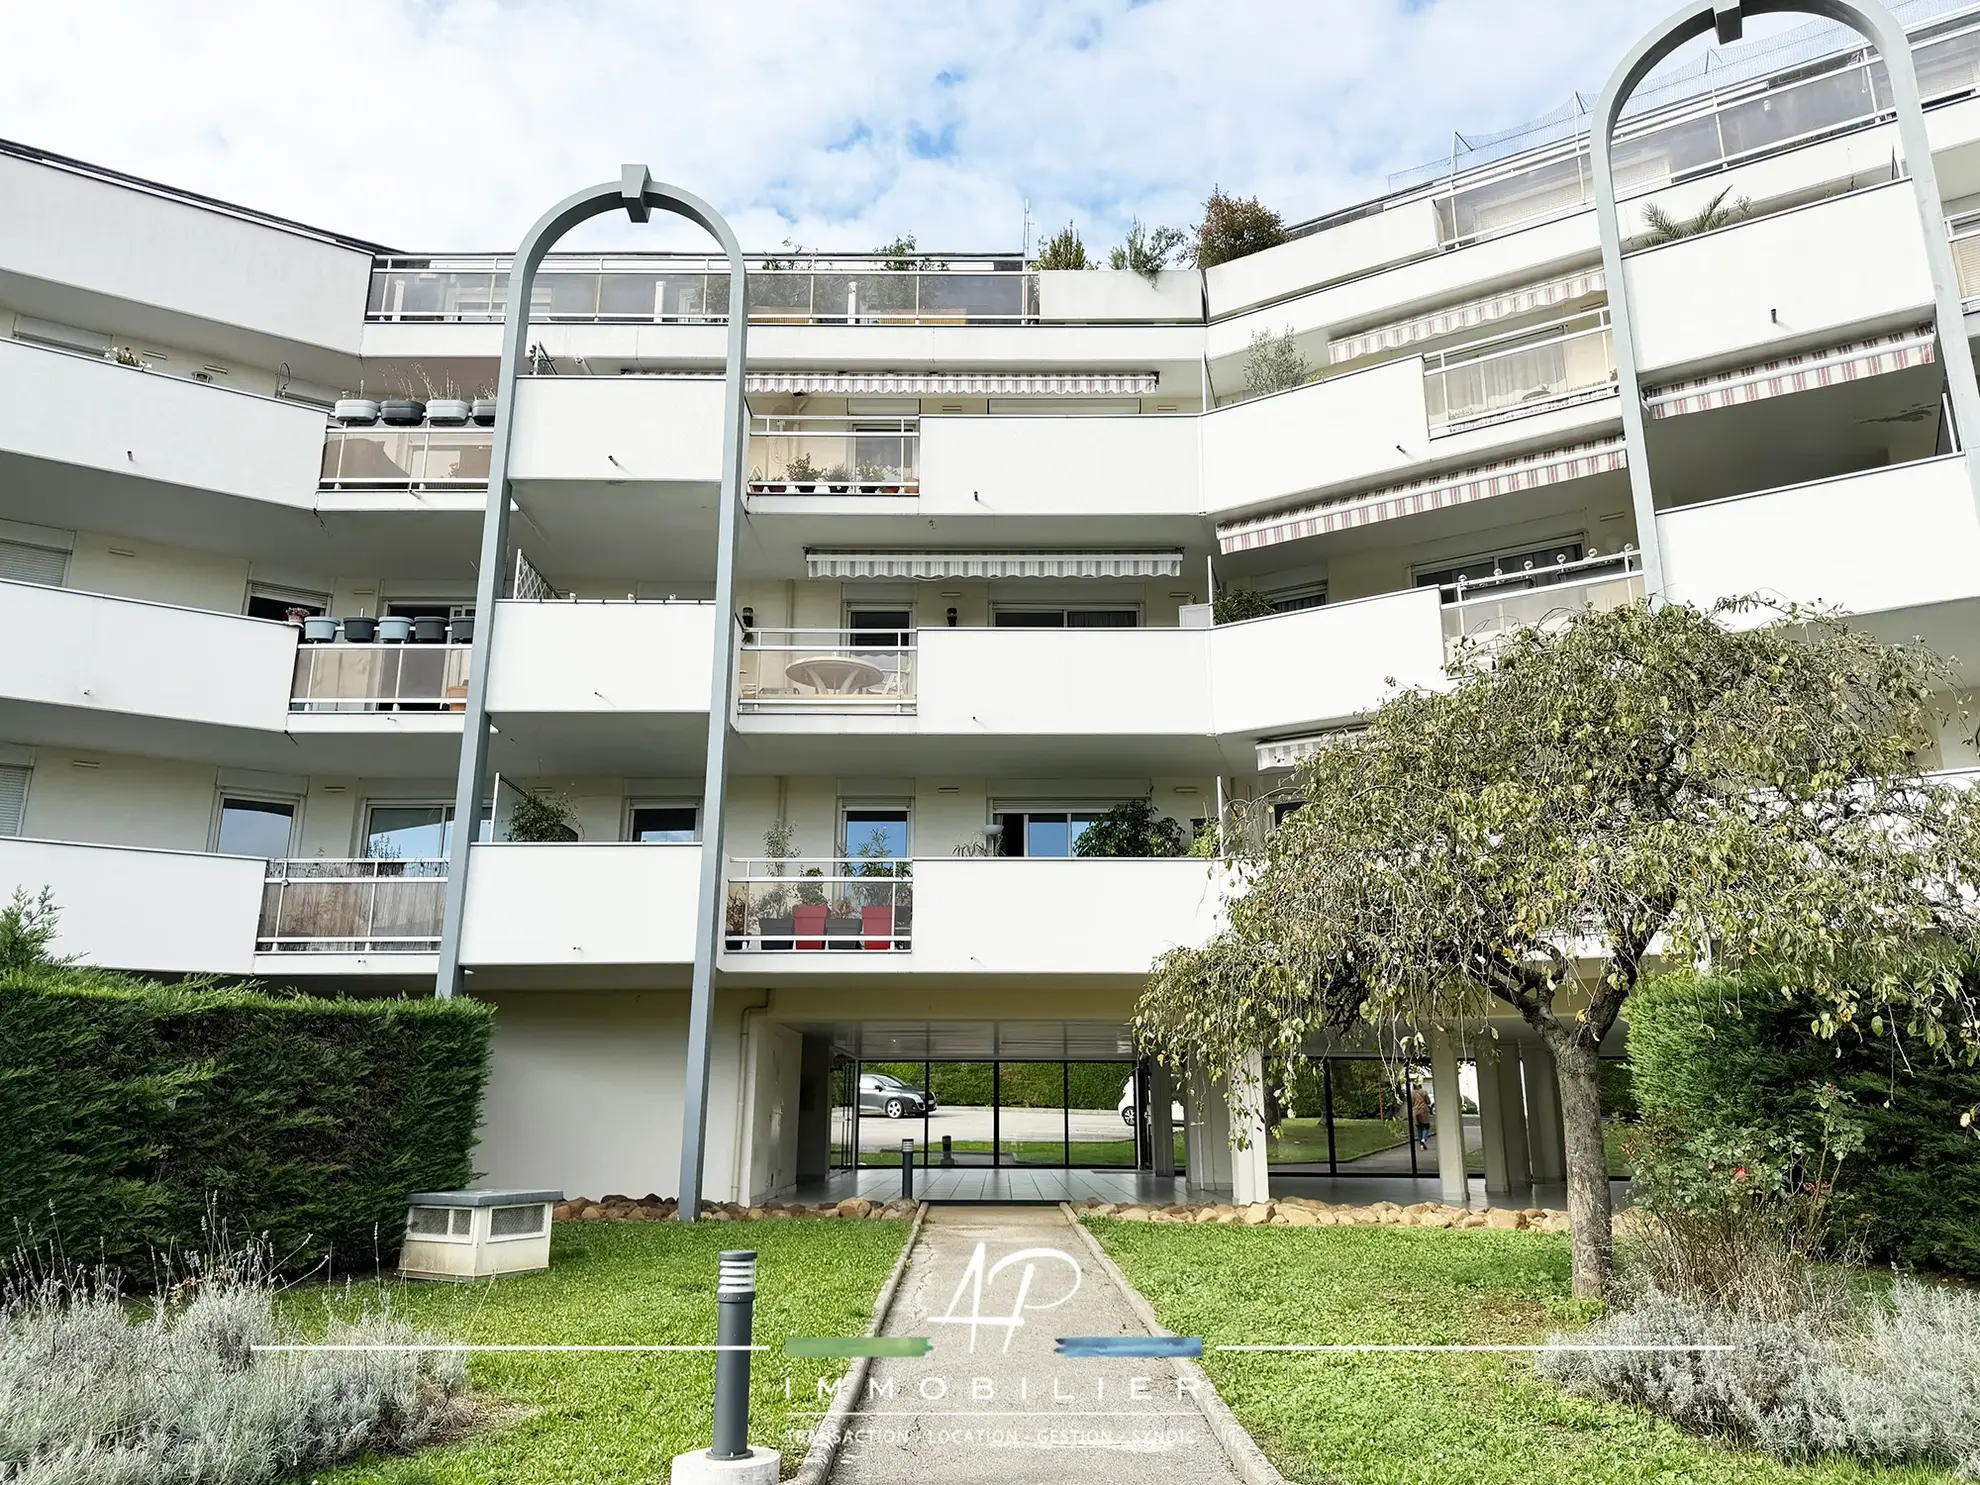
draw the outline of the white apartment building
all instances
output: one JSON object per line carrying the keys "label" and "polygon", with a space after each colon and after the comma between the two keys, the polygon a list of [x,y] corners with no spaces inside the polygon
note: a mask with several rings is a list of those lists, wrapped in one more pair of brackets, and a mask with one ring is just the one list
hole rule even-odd
{"label": "white apartment building", "polygon": [[[510,526],[490,612],[477,596],[503,324],[509,253],[404,254],[9,143],[0,148],[0,889],[54,890],[66,953],[135,973],[243,975],[333,994],[425,994],[436,988],[471,651],[486,652],[491,771],[458,926],[463,990],[498,1009],[479,1167],[493,1184],[635,1194],[678,1191],[692,968],[701,943],[714,976],[703,1195],[748,1201],[855,1184],[857,1069],[879,1061],[1132,1062],[1126,1023],[1153,956],[1214,931],[1225,879],[1212,859],[1076,859],[1077,832],[1113,804],[1145,796],[1190,834],[1231,800],[1280,798],[1294,762],[1402,686],[1437,686],[1457,638],[1646,593],[1700,604],[1751,591],[1844,605],[1877,632],[1980,656],[1980,426],[1964,317],[1980,291],[1979,5],[1901,4],[1924,110],[1905,119],[1884,62],[1834,26],[1726,46],[1708,74],[1654,75],[1627,103],[1613,153],[1618,243],[1605,255],[1588,116],[1538,129],[1301,227],[1287,244],[1200,272],[1037,272],[1018,254],[941,252],[906,272],[858,255],[750,265],[746,456],[730,612],[715,609],[728,273],[719,256],[552,253],[537,274],[510,427]],[[1479,1078],[1489,1181],[1559,1178],[1546,1071],[1534,1049]],[[1012,1117],[975,1162],[1029,1171],[1112,1164],[1172,1175],[1161,1077],[1146,1091],[1157,1132],[1116,1152]],[[1232,1151],[1221,1102],[1199,1078],[1185,1094],[1189,1180],[1257,1192],[1263,1155]],[[1293,334],[1314,379],[1246,398],[1246,358],[1258,332]],[[1751,207],[1731,224],[1649,246],[1646,211],[1688,218],[1722,193]],[[506,840],[523,798],[568,800],[572,840]],[[728,729],[722,839],[703,830],[709,727]],[[1213,626],[1213,592],[1242,584],[1271,599],[1271,616]],[[712,942],[696,908],[703,853],[720,853],[724,931]],[[1980,765],[1972,736],[1950,733],[1930,767]],[[718,634],[733,702],[711,719]],[[1931,169],[1909,165],[1901,134],[1923,127]]]}

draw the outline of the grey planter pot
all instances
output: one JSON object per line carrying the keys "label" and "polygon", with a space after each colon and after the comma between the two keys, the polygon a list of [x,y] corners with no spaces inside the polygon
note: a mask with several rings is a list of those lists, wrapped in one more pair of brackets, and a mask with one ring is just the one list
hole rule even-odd
{"label": "grey planter pot", "polygon": [[795,917],[790,915],[779,917],[763,917],[760,921],[760,946],[764,951],[787,952],[793,949],[795,934]]}
{"label": "grey planter pot", "polygon": [[372,426],[378,422],[380,415],[380,406],[377,401],[368,399],[339,399],[334,406],[333,417],[344,426]]}
{"label": "grey planter pot", "polygon": [[453,427],[464,426],[469,420],[471,412],[470,405],[465,399],[434,399],[426,405],[426,417],[428,422],[435,426]]}
{"label": "grey planter pot", "polygon": [[426,404],[416,399],[390,399],[380,403],[380,418],[386,425],[398,427],[416,426],[424,420],[426,413]]}
{"label": "grey planter pot", "polygon": [[470,409],[470,420],[478,426],[491,427],[495,421],[497,404],[494,398],[477,398],[473,400]]}
{"label": "grey planter pot", "polygon": [[827,947],[833,950],[857,950],[861,948],[862,919],[857,916],[842,916],[832,915],[826,919]]}

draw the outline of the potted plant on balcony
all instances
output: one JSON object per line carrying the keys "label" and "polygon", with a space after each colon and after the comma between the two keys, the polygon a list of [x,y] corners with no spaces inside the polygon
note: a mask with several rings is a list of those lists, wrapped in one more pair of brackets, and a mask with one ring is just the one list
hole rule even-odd
{"label": "potted plant on balcony", "polygon": [[471,411],[470,403],[459,395],[458,389],[451,377],[443,377],[435,395],[432,386],[428,384],[426,416],[430,425],[442,427],[459,427],[467,424]]}
{"label": "potted plant on balcony", "polygon": [[797,903],[793,910],[794,930],[797,936],[796,947],[800,950],[821,950],[825,947],[824,938],[830,913],[824,895],[822,867],[812,866],[802,870],[797,887]]}
{"label": "potted plant on balcony", "polygon": [[876,829],[856,853],[860,859],[851,869],[851,875],[861,878],[858,929],[862,935],[861,944],[867,950],[888,950],[893,948],[901,914],[897,910],[904,906],[907,889],[901,880],[908,875],[909,863],[892,856],[889,842],[883,832]]}
{"label": "potted plant on balcony", "polygon": [[380,617],[377,623],[377,638],[379,643],[394,644],[402,644],[410,639],[412,620],[407,616],[388,615]]}
{"label": "potted plant on balcony", "polygon": [[492,427],[496,418],[497,404],[493,384],[487,384],[477,390],[470,407],[470,421],[478,427]]}
{"label": "potted plant on balcony", "polygon": [[1171,817],[1156,814],[1151,795],[1121,802],[1092,822],[1080,836],[1074,848],[1074,855],[1084,858],[1135,858],[1178,857],[1186,854],[1188,844],[1183,825]]}
{"label": "potted plant on balcony", "polygon": [[813,462],[808,453],[800,453],[788,461],[784,479],[800,493],[812,493],[821,477],[821,472]]}
{"label": "potted plant on balcony", "polygon": [[338,622],[335,618],[324,616],[307,616],[302,621],[302,642],[308,644],[333,643],[337,636]]}
{"label": "potted plant on balcony", "polygon": [[510,810],[505,839],[510,842],[536,843],[573,842],[579,838],[573,823],[573,810],[565,796],[552,792],[534,793],[518,790],[518,796]]}
{"label": "potted plant on balcony", "polygon": [[337,422],[345,426],[374,426],[380,419],[380,406],[377,400],[364,397],[362,382],[357,393],[344,392],[334,405],[333,416]]}
{"label": "potted plant on balcony", "polygon": [[772,884],[765,888],[758,902],[760,945],[764,951],[790,951],[794,941],[795,919],[791,912],[791,887],[784,879],[784,864],[795,855],[795,831],[786,820],[778,819],[764,833],[765,858],[771,869]]}
{"label": "potted plant on balcony", "polygon": [[724,949],[731,952],[743,950],[746,946],[748,929],[748,901],[744,884],[731,883],[725,903],[725,930]]}
{"label": "potted plant on balcony", "polygon": [[833,903],[826,924],[828,947],[833,950],[859,950],[863,923],[862,911],[849,894],[842,893]]}
{"label": "potted plant on balcony", "polygon": [[411,382],[402,376],[399,381],[399,395],[383,400],[380,404],[380,420],[388,426],[403,427],[417,426],[425,419],[426,403],[413,394]]}
{"label": "potted plant on balcony", "polygon": [[853,474],[846,464],[840,462],[824,473],[823,477],[829,493],[840,494],[848,493],[852,489]]}

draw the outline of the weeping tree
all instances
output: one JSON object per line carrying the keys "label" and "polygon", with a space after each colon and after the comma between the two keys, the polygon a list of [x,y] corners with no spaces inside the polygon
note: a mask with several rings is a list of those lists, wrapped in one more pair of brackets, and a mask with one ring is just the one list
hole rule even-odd
{"label": "weeping tree", "polygon": [[[1749,598],[1713,610],[1636,604],[1513,633],[1456,660],[1445,689],[1408,691],[1380,707],[1364,732],[1303,763],[1294,792],[1306,802],[1245,861],[1228,928],[1202,949],[1177,949],[1157,961],[1136,1016],[1146,1048],[1166,1061],[1232,1068],[1250,1051],[1285,1060],[1317,1033],[1370,1023],[1403,1037],[1516,1012],[1554,1056],[1564,1123],[1575,1294],[1601,1294],[1611,1271],[1611,1213],[1596,1052],[1652,961],[1767,965],[1811,1013],[1818,1034],[1892,1036],[1941,1055],[1975,1055],[1980,1029],[1950,961],[1979,942],[1980,804],[1969,791],[1917,777],[1919,747],[1943,725],[1954,678],[1925,648],[1885,644],[1824,613],[1774,608]],[[1947,950],[1948,972],[1922,983],[1914,972],[1919,951],[1935,944]],[[1232,1078],[1233,1113],[1248,1114],[1258,1093]]]}

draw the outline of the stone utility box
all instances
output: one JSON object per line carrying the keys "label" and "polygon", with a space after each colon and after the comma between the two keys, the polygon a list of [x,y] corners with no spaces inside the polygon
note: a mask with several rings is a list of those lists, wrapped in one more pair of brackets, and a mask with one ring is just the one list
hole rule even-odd
{"label": "stone utility box", "polygon": [[525,1190],[468,1190],[414,1193],[408,1199],[409,1213],[399,1267],[402,1277],[467,1279],[544,1269],[549,1265],[551,1207],[564,1198],[561,1191]]}

